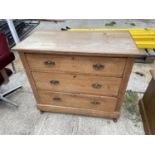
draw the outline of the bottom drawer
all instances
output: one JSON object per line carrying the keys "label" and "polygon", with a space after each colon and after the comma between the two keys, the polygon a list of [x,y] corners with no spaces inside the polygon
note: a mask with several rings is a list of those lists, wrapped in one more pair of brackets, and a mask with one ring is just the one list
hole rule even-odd
{"label": "bottom drawer", "polygon": [[117,98],[109,97],[98,96],[90,95],[81,95],[66,93],[62,93],[39,91],[39,95],[41,103],[42,104],[50,105],[54,105],[66,107],[72,107],[76,108],[91,109],[95,110],[104,111],[113,112],[115,109],[117,101]]}

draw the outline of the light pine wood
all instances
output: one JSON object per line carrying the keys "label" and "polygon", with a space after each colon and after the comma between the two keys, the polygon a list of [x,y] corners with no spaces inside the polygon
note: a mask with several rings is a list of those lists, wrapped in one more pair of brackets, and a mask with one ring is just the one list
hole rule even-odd
{"label": "light pine wood", "polygon": [[42,53],[49,53],[54,54],[52,53],[60,54],[64,53],[65,54],[91,55],[99,55],[106,56],[104,55],[119,56],[125,56],[129,57],[130,56],[134,57],[142,55],[142,54],[137,48],[129,32],[110,32],[112,31],[106,32],[71,32],[65,31],[67,32],[57,31],[37,31],[13,48],[13,50],[17,50],[23,52],[21,51],[26,50],[27,52]]}
{"label": "light pine wood", "polygon": [[[63,32],[41,31],[37,31],[13,48],[13,50],[18,50],[21,58],[37,102],[37,108],[42,111],[66,113],[86,115],[101,117],[113,118],[117,119],[120,115],[120,109],[123,102],[125,92],[127,85],[134,61],[134,58],[142,55],[137,48],[132,39],[129,33],[125,32]],[[93,65],[98,66],[94,69]]]}
{"label": "light pine wood", "polygon": [[[96,76],[92,75],[88,77],[87,75],[68,74],[58,73],[54,72],[48,73],[36,72],[32,72],[35,83],[37,87],[37,89],[42,90],[60,91],[64,92],[62,91],[73,93],[71,92],[79,93],[96,94],[110,96],[117,96],[121,81],[121,78],[110,77],[106,77]],[[97,84],[101,85],[101,88],[93,88],[92,85],[97,83]],[[50,81],[51,81],[54,80],[59,81],[59,84],[51,84]]]}
{"label": "light pine wood", "polygon": [[39,102],[39,98],[36,86],[34,80],[30,71],[30,69],[27,61],[24,53],[19,53],[20,57],[22,61],[22,63],[24,67],[29,81],[31,85],[32,90],[37,102],[38,104]]}
{"label": "light pine wood", "polygon": [[107,97],[91,95],[80,95],[68,93],[53,92],[45,91],[41,91],[37,92],[39,93],[40,102],[41,104],[52,105],[68,107],[82,108],[85,109],[92,109],[96,110],[114,112],[116,106],[117,100],[117,98]]}
{"label": "light pine wood", "polygon": [[37,104],[37,108],[42,111],[52,112],[59,113],[65,113],[82,115],[93,116],[98,117],[111,118],[114,119],[112,118],[117,118],[121,115],[120,114],[119,112],[113,112],[103,111],[88,109],[79,108],[67,107],[52,105]]}
{"label": "light pine wood", "polygon": [[126,88],[127,88],[128,81],[131,73],[134,61],[134,58],[128,58],[127,62],[126,63],[125,70],[124,68],[124,73],[121,84],[119,90],[118,100],[116,108],[116,111],[120,111],[121,106],[124,100]]}
{"label": "light pine wood", "polygon": [[[81,73],[92,74],[108,76],[122,77],[124,69],[126,63],[126,59],[124,58],[108,58],[103,57],[75,56],[56,55],[52,55],[46,54],[48,55],[42,54],[26,54],[26,57],[29,64],[31,70],[34,71],[53,72],[51,71],[66,72],[72,72]],[[53,64],[47,64],[47,62],[51,63],[55,63]],[[97,69],[97,65],[102,65],[100,66]]]}

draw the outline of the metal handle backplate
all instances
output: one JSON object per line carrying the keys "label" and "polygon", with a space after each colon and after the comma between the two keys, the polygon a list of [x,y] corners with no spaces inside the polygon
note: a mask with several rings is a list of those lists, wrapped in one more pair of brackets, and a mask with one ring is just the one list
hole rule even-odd
{"label": "metal handle backplate", "polygon": [[58,85],[60,82],[57,80],[51,80],[50,83],[54,85]]}
{"label": "metal handle backplate", "polygon": [[91,104],[98,105],[101,103],[97,101],[92,101]]}
{"label": "metal handle backplate", "polygon": [[61,101],[61,98],[59,97],[53,97],[53,100],[56,101]]}
{"label": "metal handle backplate", "polygon": [[51,60],[48,60],[44,61],[44,64],[50,66],[54,66],[55,64],[55,62]]}
{"label": "metal handle backplate", "polygon": [[94,88],[99,89],[103,86],[101,84],[97,83],[93,83],[92,86]]}
{"label": "metal handle backplate", "polygon": [[101,64],[93,64],[93,68],[96,70],[99,70],[104,68],[105,66]]}

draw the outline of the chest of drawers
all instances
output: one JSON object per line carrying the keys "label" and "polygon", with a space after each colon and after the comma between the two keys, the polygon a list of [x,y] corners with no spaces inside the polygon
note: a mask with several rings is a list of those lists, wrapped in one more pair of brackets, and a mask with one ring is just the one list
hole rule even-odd
{"label": "chest of drawers", "polygon": [[12,49],[18,50],[29,80],[37,102],[37,108],[43,111],[58,112],[65,113],[78,114],[111,118],[118,118],[120,114],[120,111],[129,77],[133,66],[134,58],[141,55],[128,32],[62,32],[40,31],[36,31],[29,37]]}

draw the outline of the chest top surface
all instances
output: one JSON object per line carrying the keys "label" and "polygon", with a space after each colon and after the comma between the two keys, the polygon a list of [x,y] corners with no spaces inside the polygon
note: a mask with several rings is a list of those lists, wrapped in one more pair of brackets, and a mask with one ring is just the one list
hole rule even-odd
{"label": "chest top surface", "polygon": [[70,53],[74,54],[78,53],[83,54],[114,55],[131,56],[135,57],[137,56],[141,56],[142,54],[137,48],[129,32],[114,32],[110,31],[106,32],[82,32],[60,31],[51,31],[47,30],[49,31],[36,31],[28,37],[13,48],[13,50],[23,51],[32,52],[36,53],[34,52],[55,53]]}

